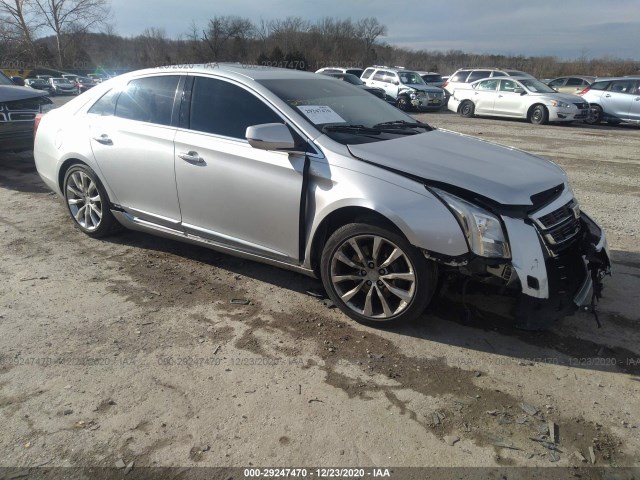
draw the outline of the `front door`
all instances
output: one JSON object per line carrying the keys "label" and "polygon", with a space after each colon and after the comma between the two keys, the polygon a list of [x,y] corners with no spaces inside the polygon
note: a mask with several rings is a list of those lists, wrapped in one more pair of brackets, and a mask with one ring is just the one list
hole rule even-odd
{"label": "front door", "polygon": [[183,128],[179,128],[175,138],[176,158],[175,171],[183,225],[185,231],[240,250],[286,261],[299,261],[299,214],[304,160],[304,156],[253,149],[246,140],[245,133],[248,126],[269,123],[286,123],[275,111],[253,92],[229,81],[210,77],[195,76],[191,90],[187,92],[183,105]]}

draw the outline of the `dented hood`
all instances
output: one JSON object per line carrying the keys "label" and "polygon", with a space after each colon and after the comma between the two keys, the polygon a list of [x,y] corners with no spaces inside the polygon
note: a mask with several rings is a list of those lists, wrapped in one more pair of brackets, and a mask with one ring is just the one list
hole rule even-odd
{"label": "dented hood", "polygon": [[519,150],[449,131],[435,130],[428,132],[386,141],[347,146],[354,156],[371,163],[429,181],[451,185],[483,196],[503,205],[532,205],[531,196],[559,185],[565,182],[566,176],[562,169],[552,162]]}

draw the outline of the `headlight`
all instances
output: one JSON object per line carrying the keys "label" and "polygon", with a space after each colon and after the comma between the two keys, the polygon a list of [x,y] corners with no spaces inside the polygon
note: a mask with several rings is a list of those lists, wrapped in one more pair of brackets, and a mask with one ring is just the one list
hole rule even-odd
{"label": "headlight", "polygon": [[415,93],[410,93],[410,97],[411,99],[415,99],[417,98],[417,94]]}
{"label": "headlight", "polygon": [[471,250],[479,256],[491,258],[509,258],[510,254],[509,247],[500,221],[496,216],[485,210],[455,196],[435,188],[433,190],[451,209],[457,218],[469,243]]}
{"label": "headlight", "polygon": [[552,102],[551,100],[551,105],[555,107],[564,108],[569,108],[570,106],[570,104],[560,101],[553,100]]}

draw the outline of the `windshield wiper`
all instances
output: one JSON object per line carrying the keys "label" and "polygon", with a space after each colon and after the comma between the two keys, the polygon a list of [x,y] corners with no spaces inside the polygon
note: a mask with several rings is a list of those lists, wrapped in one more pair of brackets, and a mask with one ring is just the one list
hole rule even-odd
{"label": "windshield wiper", "polygon": [[419,122],[410,122],[403,120],[396,120],[392,121],[382,122],[374,125],[373,128],[379,128],[384,127],[385,129],[394,128],[424,128],[431,131],[431,127],[427,124]]}
{"label": "windshield wiper", "polygon": [[334,132],[348,132],[355,133],[376,134],[380,134],[382,131],[378,128],[373,128],[362,125],[344,124],[338,125],[327,125],[321,128],[324,133],[329,131]]}

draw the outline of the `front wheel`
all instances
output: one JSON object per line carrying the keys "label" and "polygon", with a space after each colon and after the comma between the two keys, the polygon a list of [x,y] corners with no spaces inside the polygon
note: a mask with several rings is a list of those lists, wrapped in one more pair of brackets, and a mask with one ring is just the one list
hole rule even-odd
{"label": "front wheel", "polygon": [[397,103],[397,108],[398,108],[403,111],[407,111],[411,110],[411,104],[408,98],[404,96],[402,96],[398,98]]}
{"label": "front wheel", "polygon": [[380,225],[361,223],[353,223],[343,226],[333,233],[325,245],[321,259],[321,275],[324,286],[330,298],[348,316],[361,323],[386,327],[413,320],[423,312],[433,295],[437,281],[437,271],[435,263],[427,261],[425,257],[402,236]]}
{"label": "front wheel", "polygon": [[473,117],[475,112],[475,108],[474,104],[470,101],[464,101],[460,107],[459,112],[462,117],[469,118]]}
{"label": "front wheel", "polygon": [[78,228],[86,234],[95,238],[103,237],[115,231],[119,225],[110,210],[110,203],[106,192],[93,170],[85,164],[76,164],[69,168],[64,177],[63,191],[69,214]]}
{"label": "front wheel", "polygon": [[548,115],[549,117],[548,110],[542,105],[536,105],[532,110],[529,116],[529,120],[532,124],[539,125],[543,125],[548,123]]}

